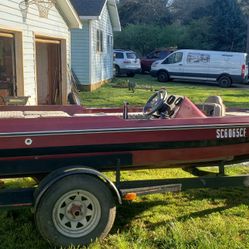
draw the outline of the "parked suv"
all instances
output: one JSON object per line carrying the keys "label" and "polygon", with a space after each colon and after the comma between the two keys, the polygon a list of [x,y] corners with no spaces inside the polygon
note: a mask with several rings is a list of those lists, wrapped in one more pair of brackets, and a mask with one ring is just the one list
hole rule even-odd
{"label": "parked suv", "polygon": [[125,74],[130,77],[132,77],[137,73],[141,71],[141,67],[140,60],[137,56],[135,52],[130,50],[115,49],[114,52],[114,64],[115,76],[119,76],[120,75]]}
{"label": "parked suv", "polygon": [[161,60],[167,57],[168,55],[176,50],[175,48],[167,48],[165,49],[158,49],[153,51],[147,55],[145,57],[141,58],[141,68],[143,73],[148,72],[150,72],[152,63],[158,60]]}

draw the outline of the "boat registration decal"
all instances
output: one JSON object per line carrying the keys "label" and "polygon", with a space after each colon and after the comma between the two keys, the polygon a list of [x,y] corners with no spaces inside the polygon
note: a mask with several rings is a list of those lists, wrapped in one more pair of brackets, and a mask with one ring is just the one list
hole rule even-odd
{"label": "boat registration decal", "polygon": [[247,132],[247,128],[229,128],[225,129],[217,129],[216,132],[216,138],[220,139],[229,138],[239,138],[246,137]]}

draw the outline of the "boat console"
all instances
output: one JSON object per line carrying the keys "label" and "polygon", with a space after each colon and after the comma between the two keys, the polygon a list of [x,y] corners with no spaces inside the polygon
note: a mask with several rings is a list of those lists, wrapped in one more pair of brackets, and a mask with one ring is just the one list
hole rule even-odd
{"label": "boat console", "polygon": [[189,118],[206,117],[205,114],[194,105],[188,98],[183,96],[173,95],[167,96],[167,92],[165,89],[161,89],[153,94],[148,100],[144,107],[143,111],[144,115],[148,116],[149,117],[165,119],[176,118]]}

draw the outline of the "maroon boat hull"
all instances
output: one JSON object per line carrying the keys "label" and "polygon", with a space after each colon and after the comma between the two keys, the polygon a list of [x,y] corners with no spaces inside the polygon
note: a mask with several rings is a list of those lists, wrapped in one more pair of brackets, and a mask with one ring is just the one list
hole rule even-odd
{"label": "maroon boat hull", "polygon": [[[211,118],[206,117],[166,119],[144,120],[124,120],[111,113],[108,117],[104,115],[75,117],[41,118],[27,119],[23,118],[7,119],[2,119],[0,123],[0,174],[7,177],[13,174],[13,169],[19,174],[30,175],[40,173],[46,173],[56,168],[74,164],[92,167],[102,171],[107,170],[115,170],[117,166],[123,169],[156,168],[161,167],[183,167],[207,165],[215,165],[221,162],[231,163],[249,159],[249,117],[233,117]],[[91,109],[84,113],[95,113]],[[18,172],[18,167],[22,167],[22,172]]]}

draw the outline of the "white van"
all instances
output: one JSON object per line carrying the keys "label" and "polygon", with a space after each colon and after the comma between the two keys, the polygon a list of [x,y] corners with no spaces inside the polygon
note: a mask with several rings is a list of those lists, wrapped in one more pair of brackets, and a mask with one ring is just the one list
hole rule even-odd
{"label": "white van", "polygon": [[162,82],[166,82],[170,80],[177,79],[191,80],[206,81],[213,81],[217,82],[222,87],[230,87],[234,83],[247,83],[248,74],[247,55],[246,53],[228,52],[217,51],[195,50],[178,50],[169,55],[165,59],[154,62],[151,67],[151,75],[158,78],[158,81]]}

